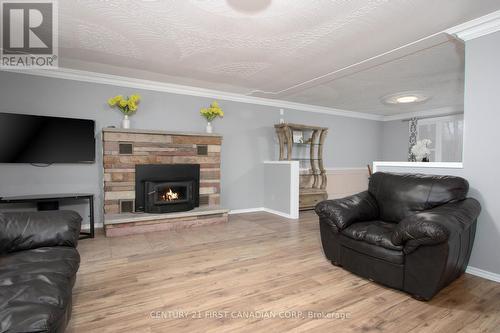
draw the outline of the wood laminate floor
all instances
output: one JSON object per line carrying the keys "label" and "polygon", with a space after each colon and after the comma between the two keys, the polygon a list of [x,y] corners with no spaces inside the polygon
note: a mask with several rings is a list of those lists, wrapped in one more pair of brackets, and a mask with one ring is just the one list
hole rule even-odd
{"label": "wood laminate floor", "polygon": [[83,240],[78,244],[82,260],[74,291],[73,315],[68,327],[69,332],[319,332],[500,332],[500,284],[466,274],[449,286],[429,302],[416,301],[407,295],[358,277],[340,268],[332,266],[322,253],[317,217],[311,212],[302,213],[299,221],[289,220],[265,213],[232,215],[228,224],[107,239],[100,233],[95,239]]}

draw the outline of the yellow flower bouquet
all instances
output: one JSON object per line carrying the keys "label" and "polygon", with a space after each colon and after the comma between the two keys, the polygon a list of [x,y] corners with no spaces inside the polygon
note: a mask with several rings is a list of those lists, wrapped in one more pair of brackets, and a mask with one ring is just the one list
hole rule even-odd
{"label": "yellow flower bouquet", "polygon": [[200,114],[210,123],[212,121],[217,117],[223,118],[224,114],[217,101],[213,101],[209,107],[207,108],[203,108],[200,110]]}
{"label": "yellow flower bouquet", "polygon": [[118,95],[109,99],[108,102],[109,106],[113,108],[114,107],[118,107],[120,110],[124,115],[128,115],[132,114],[137,111],[138,106],[137,105],[141,99],[140,95],[136,94],[132,94],[129,98],[125,98],[121,95]]}

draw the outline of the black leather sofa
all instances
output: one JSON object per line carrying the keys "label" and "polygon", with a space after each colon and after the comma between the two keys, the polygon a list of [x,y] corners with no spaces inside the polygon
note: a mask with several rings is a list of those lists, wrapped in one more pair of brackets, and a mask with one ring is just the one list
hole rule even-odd
{"label": "black leather sofa", "polygon": [[466,198],[469,186],[467,181],[460,177],[407,174],[375,173],[370,178],[368,191],[338,200],[329,200],[318,203],[315,210],[319,217],[322,244],[326,257],[335,265],[341,266],[358,275],[390,287],[405,291],[417,299],[428,300],[464,272],[470,256],[474,240],[477,219],[481,208],[476,199]]}
{"label": "black leather sofa", "polygon": [[64,332],[71,314],[72,302],[72,291],[80,261],[79,255],[76,249],[80,230],[81,218],[76,212],[68,211],[52,211],[50,212],[30,212],[0,213],[0,332]]}

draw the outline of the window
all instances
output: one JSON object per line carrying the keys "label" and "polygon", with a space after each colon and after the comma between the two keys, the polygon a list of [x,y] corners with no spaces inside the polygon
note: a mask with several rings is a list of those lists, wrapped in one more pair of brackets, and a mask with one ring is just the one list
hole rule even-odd
{"label": "window", "polygon": [[434,118],[422,119],[418,121],[417,130],[417,140],[428,139],[432,140],[430,160],[432,162],[462,162],[463,140],[463,114],[456,115]]}

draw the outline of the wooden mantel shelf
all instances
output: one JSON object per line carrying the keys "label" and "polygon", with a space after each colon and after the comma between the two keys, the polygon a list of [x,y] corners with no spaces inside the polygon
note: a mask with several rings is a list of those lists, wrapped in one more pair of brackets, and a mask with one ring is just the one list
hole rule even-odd
{"label": "wooden mantel shelf", "polygon": [[222,135],[216,133],[194,132],[185,132],[167,131],[157,130],[135,129],[109,128],[103,128],[103,132],[116,133],[121,133],[142,134],[165,135],[183,136],[187,136],[216,137],[222,137]]}

